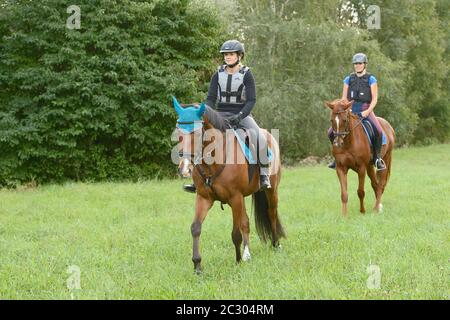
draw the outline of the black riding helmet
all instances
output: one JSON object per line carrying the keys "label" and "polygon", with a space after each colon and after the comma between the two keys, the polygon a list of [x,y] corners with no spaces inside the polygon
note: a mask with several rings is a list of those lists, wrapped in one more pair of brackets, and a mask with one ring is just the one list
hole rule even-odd
{"label": "black riding helmet", "polygon": [[223,54],[229,52],[237,52],[239,57],[237,62],[236,63],[232,65],[228,65],[228,67],[233,67],[239,63],[240,63],[240,59],[244,57],[245,52],[244,45],[240,42],[237,40],[229,40],[225,42],[224,42],[220,49],[220,53]]}

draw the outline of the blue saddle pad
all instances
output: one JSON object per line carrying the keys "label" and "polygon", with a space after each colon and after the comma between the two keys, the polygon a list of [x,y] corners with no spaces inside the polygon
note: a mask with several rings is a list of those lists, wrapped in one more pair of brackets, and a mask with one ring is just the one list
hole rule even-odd
{"label": "blue saddle pad", "polygon": [[[365,132],[369,142],[371,146],[373,145],[374,131],[375,130],[369,120],[366,119],[362,121],[362,126]],[[383,131],[382,134],[382,145],[386,145],[387,141],[386,136]]]}
{"label": "blue saddle pad", "polygon": [[[244,139],[239,136],[238,132],[234,129],[233,128],[234,135],[235,135],[240,146],[243,152],[243,153],[249,164],[257,164],[256,158],[256,154],[253,153],[258,151],[256,151],[252,152],[248,145],[245,143]],[[272,162],[273,157],[273,153],[270,147],[268,147],[268,160]]]}

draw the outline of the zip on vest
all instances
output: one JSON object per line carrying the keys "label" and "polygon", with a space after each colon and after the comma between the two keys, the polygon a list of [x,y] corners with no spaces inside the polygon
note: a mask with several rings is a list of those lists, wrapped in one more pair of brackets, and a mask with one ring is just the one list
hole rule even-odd
{"label": "zip on vest", "polygon": [[249,70],[249,68],[245,66],[241,66],[240,70],[232,75],[228,74],[225,70],[226,65],[221,65],[218,70],[218,101],[227,103],[236,104],[241,104],[246,102],[245,90],[244,79],[245,75]]}

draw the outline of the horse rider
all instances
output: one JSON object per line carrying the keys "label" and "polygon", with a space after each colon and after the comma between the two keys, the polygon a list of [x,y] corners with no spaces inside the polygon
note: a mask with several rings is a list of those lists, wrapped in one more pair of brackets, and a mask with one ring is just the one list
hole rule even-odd
{"label": "horse rider", "polygon": [[[263,189],[271,188],[269,173],[269,164],[267,158],[267,140],[264,134],[261,134],[260,129],[251,114],[251,112],[256,102],[256,87],[254,78],[250,69],[240,63],[244,56],[245,52],[243,44],[236,40],[228,40],[221,46],[220,51],[224,59],[224,64],[218,67],[218,70],[214,73],[210,82],[207,98],[205,104],[210,107],[215,106],[217,101],[217,111],[225,120],[228,125],[234,128],[238,127],[243,128],[251,135],[252,141],[258,142],[258,151],[257,160],[260,167],[260,187]],[[195,184],[183,185],[184,190],[190,192],[196,192]]]}
{"label": "horse rider", "polygon": [[[342,100],[353,100],[352,109],[352,113],[359,115],[363,118],[367,118],[375,129],[374,139],[375,159],[375,166],[377,171],[386,169],[385,164],[381,157],[382,139],[382,129],[380,124],[373,111],[377,103],[378,91],[377,79],[371,74],[367,72],[368,57],[363,53],[356,53],[352,59],[353,66],[355,72],[345,78],[343,87]],[[332,127],[328,131],[329,140],[333,143],[334,137]],[[332,169],[336,169],[336,162],[334,161],[327,166]]]}

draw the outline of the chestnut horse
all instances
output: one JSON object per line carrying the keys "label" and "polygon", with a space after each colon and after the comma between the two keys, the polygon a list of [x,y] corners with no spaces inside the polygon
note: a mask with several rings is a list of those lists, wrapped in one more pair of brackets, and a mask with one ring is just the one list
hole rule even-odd
{"label": "chestnut horse", "polygon": [[[259,169],[249,181],[247,161],[229,161],[238,158],[243,159],[244,155],[237,142],[228,149],[224,131],[215,128],[209,118],[217,123],[217,119],[224,120],[215,110],[204,105],[180,105],[174,97],[174,107],[178,115],[177,128],[177,134],[180,142],[178,146],[179,156],[179,174],[187,178],[192,170],[192,176],[196,189],[195,214],[191,228],[193,240],[193,257],[194,269],[198,274],[201,270],[201,259],[199,245],[202,224],[214,202],[219,201],[227,204],[232,208],[233,225],[231,237],[235,247],[237,262],[249,260],[251,256],[249,248],[249,219],[246,211],[244,197],[252,194],[256,228],[260,239],[265,242],[269,238],[274,247],[278,247],[280,237],[286,237],[278,215],[278,189],[280,181],[281,169],[278,143],[267,131],[268,144],[273,154],[273,159],[270,164],[270,180],[272,188],[265,190],[260,190],[259,181]],[[221,158],[215,153],[222,153],[226,161],[211,161],[211,157]],[[242,239],[244,247],[242,256],[241,249]],[[200,139],[200,143],[195,144],[195,139]],[[232,140],[236,141],[234,135]]]}
{"label": "chestnut horse", "polygon": [[389,123],[385,119],[378,117],[380,123],[383,131],[386,136],[387,143],[382,148],[381,155],[386,165],[386,169],[376,172],[372,160],[371,148],[367,137],[361,123],[362,120],[351,112],[351,108],[353,101],[339,100],[338,99],[331,102],[325,101],[325,105],[331,109],[331,114],[330,119],[334,136],[332,152],[336,160],[336,170],[339,180],[341,188],[342,212],[345,218],[347,214],[348,191],[347,193],[347,175],[349,168],[358,173],[359,182],[357,194],[360,200],[360,213],[365,214],[364,199],[365,194],[364,187],[365,175],[367,174],[371,180],[371,184],[376,196],[376,201],[374,209],[377,213],[382,210],[381,198],[389,178],[392,164],[392,153],[395,141],[395,132]]}

